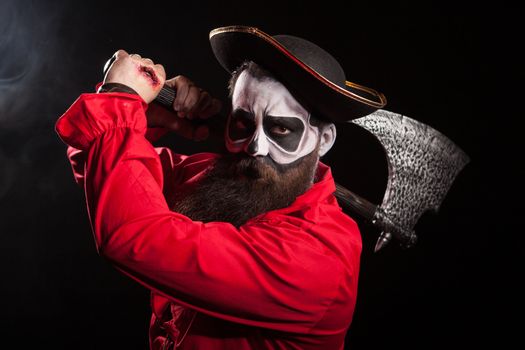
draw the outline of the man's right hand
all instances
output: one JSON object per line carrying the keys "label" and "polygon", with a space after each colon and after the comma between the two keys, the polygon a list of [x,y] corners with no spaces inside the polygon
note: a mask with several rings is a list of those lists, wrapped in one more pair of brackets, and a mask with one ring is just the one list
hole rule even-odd
{"label": "man's right hand", "polygon": [[162,65],[156,64],[149,58],[143,58],[137,54],[129,54],[124,50],[120,49],[114,54],[115,60],[109,68],[104,78],[104,83],[118,83],[126,85],[138,93],[146,103],[152,102],[157,96],[165,82],[165,71]]}

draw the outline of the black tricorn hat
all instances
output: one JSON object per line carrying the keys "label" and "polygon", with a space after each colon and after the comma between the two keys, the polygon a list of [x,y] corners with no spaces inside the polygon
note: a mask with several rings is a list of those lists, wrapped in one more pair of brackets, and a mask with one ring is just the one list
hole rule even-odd
{"label": "black tricorn hat", "polygon": [[339,63],[328,53],[318,46],[304,39],[288,35],[279,35],[271,36],[254,27],[242,26],[229,26],[215,29],[211,31],[209,36],[212,49],[219,62],[230,74],[245,61],[252,61],[272,73],[279,81],[285,85],[304,107],[317,116],[335,122],[346,122],[369,114],[386,105],[386,99],[383,94],[379,93],[372,89],[347,81],[343,70]]}

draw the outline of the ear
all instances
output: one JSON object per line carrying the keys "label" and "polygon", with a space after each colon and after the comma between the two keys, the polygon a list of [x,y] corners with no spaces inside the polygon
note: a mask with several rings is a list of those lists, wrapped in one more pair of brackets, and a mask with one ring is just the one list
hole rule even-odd
{"label": "ear", "polygon": [[320,140],[319,155],[321,157],[323,156],[330,150],[334,143],[336,138],[336,128],[334,124],[330,123],[324,127],[320,136]]}

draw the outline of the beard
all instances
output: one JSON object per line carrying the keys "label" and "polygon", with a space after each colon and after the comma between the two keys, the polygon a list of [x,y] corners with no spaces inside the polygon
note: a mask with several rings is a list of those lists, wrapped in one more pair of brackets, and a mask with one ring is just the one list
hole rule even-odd
{"label": "beard", "polygon": [[317,168],[318,158],[318,147],[313,152],[287,165],[276,164],[270,157],[254,157],[243,154],[230,154],[219,157],[199,182],[184,192],[178,194],[171,209],[176,212],[183,214],[195,221],[210,222],[214,221],[229,222],[238,228],[250,219],[269,211],[286,207],[293,203],[297,197],[307,191],[313,183]]}

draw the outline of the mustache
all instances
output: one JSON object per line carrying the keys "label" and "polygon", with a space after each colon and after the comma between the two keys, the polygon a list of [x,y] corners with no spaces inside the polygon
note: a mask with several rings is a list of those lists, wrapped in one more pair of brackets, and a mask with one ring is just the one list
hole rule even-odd
{"label": "mustache", "polygon": [[227,166],[226,176],[246,177],[252,179],[275,179],[279,176],[278,165],[268,156],[261,156],[255,157],[242,154],[226,155],[220,162]]}

